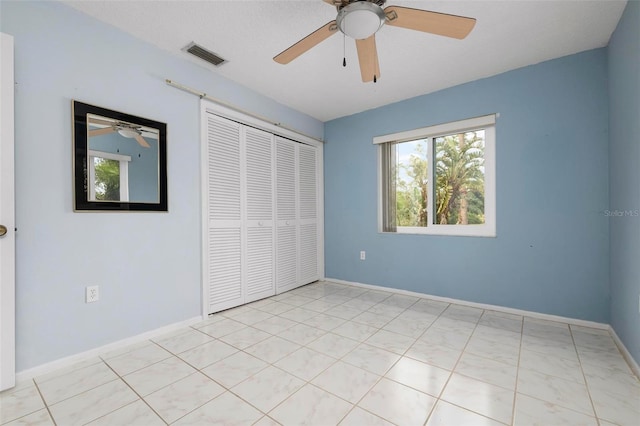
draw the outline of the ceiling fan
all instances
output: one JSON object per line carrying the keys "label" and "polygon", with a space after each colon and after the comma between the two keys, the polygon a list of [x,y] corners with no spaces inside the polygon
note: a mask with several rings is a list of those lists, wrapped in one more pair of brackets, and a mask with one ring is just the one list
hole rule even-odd
{"label": "ceiling fan", "polygon": [[132,138],[136,140],[139,145],[145,148],[150,148],[149,144],[142,135],[142,127],[131,124],[126,122],[105,120],[92,117],[89,120],[89,125],[107,126],[91,130],[88,131],[89,136],[99,136],[117,132],[122,136],[126,138]]}
{"label": "ceiling fan", "polygon": [[[375,39],[375,34],[384,24],[460,39],[464,39],[474,27],[476,20],[472,18],[398,6],[389,6],[383,9],[386,0],[322,0],[336,6],[338,13],[336,19],[326,24],[277,55],[272,59],[281,64],[287,64],[338,31],[351,38],[355,39],[362,78],[363,82],[376,82],[380,75]],[[345,60],[342,65],[347,65]]]}

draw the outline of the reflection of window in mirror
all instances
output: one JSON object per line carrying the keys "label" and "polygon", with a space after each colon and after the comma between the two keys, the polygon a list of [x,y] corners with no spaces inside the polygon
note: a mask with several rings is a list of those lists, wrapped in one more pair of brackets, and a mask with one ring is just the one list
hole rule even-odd
{"label": "reflection of window in mirror", "polygon": [[128,165],[131,160],[130,156],[92,150],[89,150],[88,162],[89,178],[89,201],[129,201],[129,192]]}

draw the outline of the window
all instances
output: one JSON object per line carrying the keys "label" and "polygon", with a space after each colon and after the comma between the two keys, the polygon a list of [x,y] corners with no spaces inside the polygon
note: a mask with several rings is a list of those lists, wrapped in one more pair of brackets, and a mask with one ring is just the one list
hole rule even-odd
{"label": "window", "polygon": [[496,235],[495,212],[495,114],[456,122],[438,125],[374,138],[374,144],[379,144],[379,228],[381,232],[492,237]]}
{"label": "window", "polygon": [[88,163],[89,161],[89,201],[129,201],[128,164],[131,160],[130,156],[99,151],[89,150]]}

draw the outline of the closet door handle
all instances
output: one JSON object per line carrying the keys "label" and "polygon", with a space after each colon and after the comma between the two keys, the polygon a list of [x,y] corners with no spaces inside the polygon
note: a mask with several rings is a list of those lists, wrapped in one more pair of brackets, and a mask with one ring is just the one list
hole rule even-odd
{"label": "closet door handle", "polygon": [[265,224],[261,221],[259,221],[258,224],[259,226],[263,226]]}
{"label": "closet door handle", "polygon": [[1,237],[5,235],[6,235],[7,231],[7,230],[6,226],[2,225],[0,225],[0,237]]}

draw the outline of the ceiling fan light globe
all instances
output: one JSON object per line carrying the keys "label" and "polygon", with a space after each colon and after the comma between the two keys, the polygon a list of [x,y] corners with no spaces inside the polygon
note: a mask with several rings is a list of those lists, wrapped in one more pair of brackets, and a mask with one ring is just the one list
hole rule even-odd
{"label": "ceiling fan light globe", "polygon": [[126,138],[134,138],[140,134],[135,130],[129,129],[119,129],[118,132],[120,135]]}
{"label": "ceiling fan light globe", "polygon": [[354,39],[364,39],[368,38],[374,34],[381,28],[384,23],[386,18],[383,9],[376,4],[365,1],[361,1],[349,4],[341,9],[338,14],[336,21],[339,29],[346,35]]}

